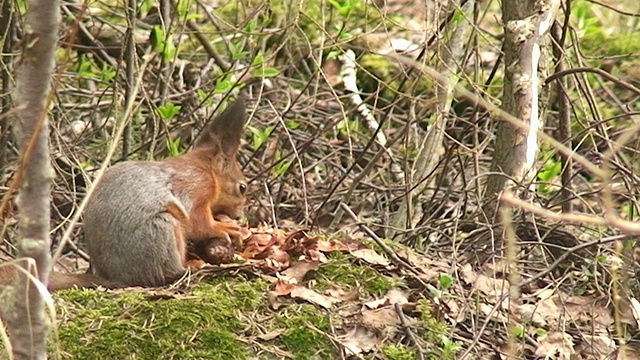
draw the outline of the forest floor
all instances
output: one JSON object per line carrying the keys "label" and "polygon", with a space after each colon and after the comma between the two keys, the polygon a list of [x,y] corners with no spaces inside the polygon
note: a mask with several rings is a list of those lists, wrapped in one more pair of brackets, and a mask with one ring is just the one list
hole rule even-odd
{"label": "forest floor", "polygon": [[[640,321],[640,307],[633,297],[640,285],[633,246],[627,258],[613,243],[634,239],[612,228],[554,222],[526,214],[515,224],[518,253],[505,252],[509,234],[480,221],[482,182],[490,165],[495,124],[489,113],[458,98],[453,102],[438,168],[421,180],[430,184],[412,206],[418,215],[410,228],[401,231],[390,224],[413,183],[403,182],[414,170],[415,152],[426,136],[435,107],[436,82],[384,57],[393,51],[414,58],[423,50],[425,64],[438,66],[439,50],[460,19],[444,13],[446,1],[389,0],[380,6],[358,1],[301,2],[294,19],[286,14],[288,2],[202,2],[188,10],[211,46],[229,62],[248,63],[263,71],[245,85],[252,111],[248,131],[239,156],[252,183],[247,212],[252,227],[233,263],[205,268],[168,287],[153,289],[67,290],[54,293],[55,325],[49,348],[52,359],[383,359],[387,360],[458,359],[640,359],[640,343],[634,341]],[[60,66],[51,144],[57,176],[53,198],[52,237],[55,246],[68,226],[80,250],[80,226],[68,225],[111,142],[127,84],[122,78],[122,25],[127,23],[120,3],[99,2],[83,20],[91,37],[71,51],[65,42],[69,62]],[[229,92],[226,72],[219,70],[198,32],[177,20],[170,39],[175,40],[173,72],[166,72],[166,50],[149,44],[156,14],[141,19],[140,54],[148,50],[132,137],[131,152],[112,160],[162,158],[180,153],[193,139],[195,131],[217,107],[220,94]],[[573,2],[573,40],[585,56],[579,65],[601,68],[633,84],[640,84],[640,43],[637,38],[637,16],[620,15],[611,5],[631,12],[637,1],[604,1],[607,7],[583,0]],[[635,93],[586,75],[571,88],[576,132],[575,152],[599,162],[611,138],[636,123],[618,117],[638,102]],[[474,25],[477,32],[459,68],[466,87],[499,104],[502,87],[500,3],[486,0]],[[634,166],[638,144],[632,144],[612,179],[618,208],[632,219],[640,190]],[[558,154],[543,145],[534,201],[556,212],[560,183]],[[602,217],[601,184],[575,163],[575,211]],[[347,89],[335,53],[354,50],[359,90]],[[89,264],[71,250],[56,266],[57,271],[83,272]],[[14,254],[15,220],[8,210],[3,220],[9,229],[0,256]],[[379,133],[357,111],[364,108],[385,125]],[[2,168],[3,191],[12,178],[13,167]],[[437,8],[443,24],[424,24]],[[341,3],[353,4],[351,18],[339,12]],[[352,102],[354,92],[364,95],[362,104]],[[159,109],[177,112],[163,118]],[[550,106],[550,120],[558,113]]]}

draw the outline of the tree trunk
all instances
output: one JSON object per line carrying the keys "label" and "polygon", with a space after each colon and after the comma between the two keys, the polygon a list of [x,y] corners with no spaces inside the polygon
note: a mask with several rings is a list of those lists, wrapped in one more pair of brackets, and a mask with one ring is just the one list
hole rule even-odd
{"label": "tree trunk", "polygon": [[543,128],[542,119],[539,115],[539,96],[540,84],[538,72],[544,38],[549,31],[558,12],[560,0],[511,0],[502,2],[503,20],[505,27],[505,41],[504,45],[505,63],[505,72],[503,100],[503,109],[529,126],[528,132],[518,129],[506,122],[498,122],[494,155],[492,161],[490,175],[487,180],[483,210],[489,222],[493,223],[498,212],[498,196],[504,190],[513,190],[522,196],[526,196],[527,185],[531,183],[536,173],[534,166],[538,151],[538,131]]}
{"label": "tree trunk", "polygon": [[18,255],[26,260],[21,262],[24,271],[19,271],[13,286],[12,301],[6,305],[5,311],[14,359],[46,359],[46,340],[49,328],[48,320],[45,314],[45,304],[46,288],[36,281],[30,280],[30,274],[35,276],[46,285],[50,268],[49,237],[50,203],[50,191],[54,173],[50,163],[47,114],[50,97],[51,80],[54,69],[54,58],[60,18],[59,11],[59,0],[28,0],[27,11],[22,42],[23,51],[18,63],[17,86],[15,93],[16,115],[15,128],[21,155],[21,161],[17,176],[21,178],[17,203],[19,208]]}
{"label": "tree trunk", "polygon": [[467,0],[460,8],[457,2],[451,4],[451,11],[461,10],[463,16],[459,16],[460,21],[453,21],[449,24],[455,28],[450,30],[452,34],[446,44],[440,46],[438,53],[443,62],[439,65],[446,81],[439,81],[436,91],[438,106],[437,110],[430,120],[430,125],[425,136],[420,145],[415,163],[407,175],[407,193],[398,210],[391,221],[390,229],[388,236],[393,239],[399,230],[414,229],[415,220],[420,218],[422,214],[421,206],[417,200],[422,196],[428,186],[435,181],[435,175],[430,179],[426,179],[436,168],[444,151],[444,136],[453,98],[453,90],[458,82],[458,74],[461,70],[458,64],[462,63],[467,47],[472,26],[473,12],[475,1]]}

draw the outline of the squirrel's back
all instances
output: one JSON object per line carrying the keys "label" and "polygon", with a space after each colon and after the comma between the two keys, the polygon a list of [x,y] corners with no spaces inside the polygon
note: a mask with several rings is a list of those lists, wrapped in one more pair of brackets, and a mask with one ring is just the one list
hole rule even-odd
{"label": "squirrel's back", "polygon": [[[181,274],[184,270],[180,256],[181,252],[167,251],[174,247],[177,240],[171,232],[167,233],[167,229],[172,229],[180,226],[180,222],[171,213],[166,211],[169,204],[173,204],[186,213],[185,202],[177,198],[171,191],[171,183],[175,173],[174,169],[163,167],[161,162],[130,161],[117,164],[107,170],[94,192],[87,206],[84,219],[85,237],[94,273],[99,276],[131,285],[156,286],[164,284],[168,276]],[[153,242],[155,246],[149,246],[149,242]]]}

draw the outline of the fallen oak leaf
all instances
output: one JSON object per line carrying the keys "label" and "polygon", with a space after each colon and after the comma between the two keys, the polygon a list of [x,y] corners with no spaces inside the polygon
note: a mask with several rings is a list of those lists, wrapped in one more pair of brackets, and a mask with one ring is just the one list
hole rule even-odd
{"label": "fallen oak leaf", "polygon": [[[364,325],[388,331],[395,331],[395,326],[401,324],[401,321],[393,305],[390,305],[375,309],[371,309],[363,308],[361,312],[362,314],[362,322]],[[421,322],[411,316],[405,316],[405,319],[408,325],[413,326]]]}
{"label": "fallen oak leaf", "polygon": [[247,239],[247,246],[256,244],[256,246],[265,247],[270,246],[276,243],[277,241],[273,235],[274,234],[263,232],[256,232],[252,233],[249,239]]}
{"label": "fallen oak leaf", "polygon": [[290,295],[294,288],[297,286],[296,283],[288,281],[289,280],[278,279],[274,288],[273,292],[279,296],[281,296]]}
{"label": "fallen oak leaf", "polygon": [[271,331],[257,336],[258,339],[265,341],[270,341],[276,338],[282,334],[283,334],[285,330],[283,329],[276,329],[278,330]]}
{"label": "fallen oak leaf", "polygon": [[276,241],[272,235],[267,233],[254,233],[245,241],[245,245],[242,254],[243,258],[248,259],[254,258],[258,255],[263,253],[268,248],[275,245]]}
{"label": "fallen oak leaf", "polygon": [[317,251],[318,247],[318,239],[314,237],[308,237],[305,231],[299,231],[294,233],[293,233],[288,237],[283,246],[286,251],[290,251],[307,255],[309,251]]}
{"label": "fallen oak leaf", "polygon": [[344,251],[353,251],[368,248],[363,243],[358,240],[350,239],[341,241],[335,240],[318,240],[318,250],[323,252]]}
{"label": "fallen oak leaf", "polygon": [[304,261],[296,263],[292,266],[281,272],[281,274],[287,277],[292,279],[296,279],[297,283],[301,283],[303,279],[309,271],[315,271],[320,267],[320,263],[316,262],[311,262]]}
{"label": "fallen oak leaf", "polygon": [[375,309],[363,309],[361,313],[363,318],[362,323],[365,325],[375,328],[384,328],[401,324],[400,321],[394,309],[389,306]]}
{"label": "fallen oak leaf", "polygon": [[275,310],[277,310],[281,308],[281,307],[285,305],[283,302],[279,301],[280,296],[278,295],[276,291],[268,291],[267,294],[268,303],[269,303],[271,308]]}
{"label": "fallen oak leaf", "polygon": [[379,298],[381,299],[377,299],[364,303],[363,305],[370,309],[376,309],[386,305],[388,300],[385,298]]}
{"label": "fallen oak leaf", "polygon": [[317,242],[318,246],[318,250],[323,252],[344,251],[348,251],[349,249],[347,245],[339,241],[333,240],[320,240]]}
{"label": "fallen oak leaf", "polygon": [[265,259],[264,258],[263,267],[273,271],[279,271],[288,267],[289,263],[288,255],[286,252],[282,252],[278,248],[278,250],[275,249],[271,251],[278,251],[279,255],[270,256]]}
{"label": "fallen oak leaf", "polygon": [[425,256],[418,254],[412,250],[404,248],[396,252],[399,257],[420,271],[421,273],[419,277],[427,282],[433,282],[438,280],[441,274],[446,274],[450,273],[452,266],[447,261],[430,259]]}
{"label": "fallen oak leaf", "polygon": [[307,235],[308,229],[299,229],[301,230],[297,230],[290,233],[286,236],[285,243],[295,242],[298,241],[309,238],[308,233]]}
{"label": "fallen oak leaf", "polygon": [[385,296],[385,297],[388,301],[389,304],[393,305],[397,304],[404,305],[408,303],[407,293],[404,291],[396,289],[390,289]]}
{"label": "fallen oak leaf", "polygon": [[341,345],[344,346],[345,350],[347,356],[355,356],[372,351],[380,343],[376,333],[362,326],[356,326],[343,336],[338,339]]}
{"label": "fallen oak leaf", "polygon": [[315,250],[306,250],[304,255],[303,258],[306,258],[312,261],[322,263],[328,263],[328,260],[326,256],[322,252]]}
{"label": "fallen oak leaf", "polygon": [[337,303],[342,302],[342,300],[329,296],[323,295],[315,291],[305,287],[297,285],[292,290],[290,294],[291,298],[298,298],[306,301],[313,304],[321,306],[326,309],[330,308]]}
{"label": "fallen oak leaf", "polygon": [[358,250],[349,251],[351,255],[368,263],[375,265],[387,266],[390,265],[390,261],[385,257],[379,254],[371,249],[360,249]]}
{"label": "fallen oak leaf", "polygon": [[349,291],[345,291],[341,288],[337,287],[333,287],[329,289],[328,288],[327,292],[329,295],[335,298],[341,299],[343,301],[354,301],[359,299],[359,290],[361,290],[357,287],[354,288]]}
{"label": "fallen oak leaf", "polygon": [[364,307],[365,306],[370,309],[374,309],[379,308],[386,305],[394,305],[397,303],[401,305],[407,304],[408,300],[404,291],[393,289],[388,291],[386,295],[382,298],[371,301],[364,303]]}
{"label": "fallen oak leaf", "polygon": [[547,359],[570,360],[575,353],[574,346],[574,342],[572,336],[563,332],[555,331],[557,332],[550,332],[540,336],[537,342],[538,345],[535,351],[535,355],[540,358]]}

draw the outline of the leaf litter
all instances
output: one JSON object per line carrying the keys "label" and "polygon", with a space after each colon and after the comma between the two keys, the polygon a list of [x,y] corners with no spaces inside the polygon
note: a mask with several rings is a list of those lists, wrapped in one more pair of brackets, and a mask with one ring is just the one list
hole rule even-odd
{"label": "leaf litter", "polygon": [[[278,311],[300,302],[309,304],[340,319],[332,334],[326,334],[346,357],[377,353],[392,339],[416,349],[416,353],[434,354],[427,349],[437,343],[436,337],[428,334],[434,324],[443,323],[442,331],[464,349],[470,349],[480,358],[491,352],[504,360],[516,354],[518,358],[560,359],[603,359],[621,350],[611,334],[614,322],[607,300],[590,293],[579,296],[567,293],[560,288],[545,287],[524,289],[515,302],[508,297],[512,287],[508,279],[500,275],[506,272],[486,267],[474,270],[470,264],[458,265],[452,261],[432,259],[407,248],[395,249],[395,253],[406,265],[397,264],[365,241],[353,239],[327,239],[305,230],[287,231],[263,226],[246,230],[242,249],[236,249],[235,263],[207,265],[193,275],[200,277],[221,272],[245,272],[265,279],[272,284],[266,295],[270,309]],[[331,253],[341,253],[383,275],[407,280],[406,285],[375,295],[362,290],[365,283],[349,286],[337,282],[328,287],[319,286],[313,274],[331,263]],[[523,327],[523,336],[529,341],[509,342],[509,336],[495,327],[482,329],[482,322],[501,326],[506,329]],[[146,290],[150,300],[179,299],[189,296],[169,289]],[[269,342],[283,333],[284,329],[275,329],[256,337],[256,341]],[[455,278],[451,287],[445,290],[438,281],[444,274]],[[634,307],[628,311],[627,323],[637,324]],[[627,348],[627,359],[639,353]],[[425,319],[424,303],[428,305],[429,319]],[[119,291],[142,291],[134,288]]]}

